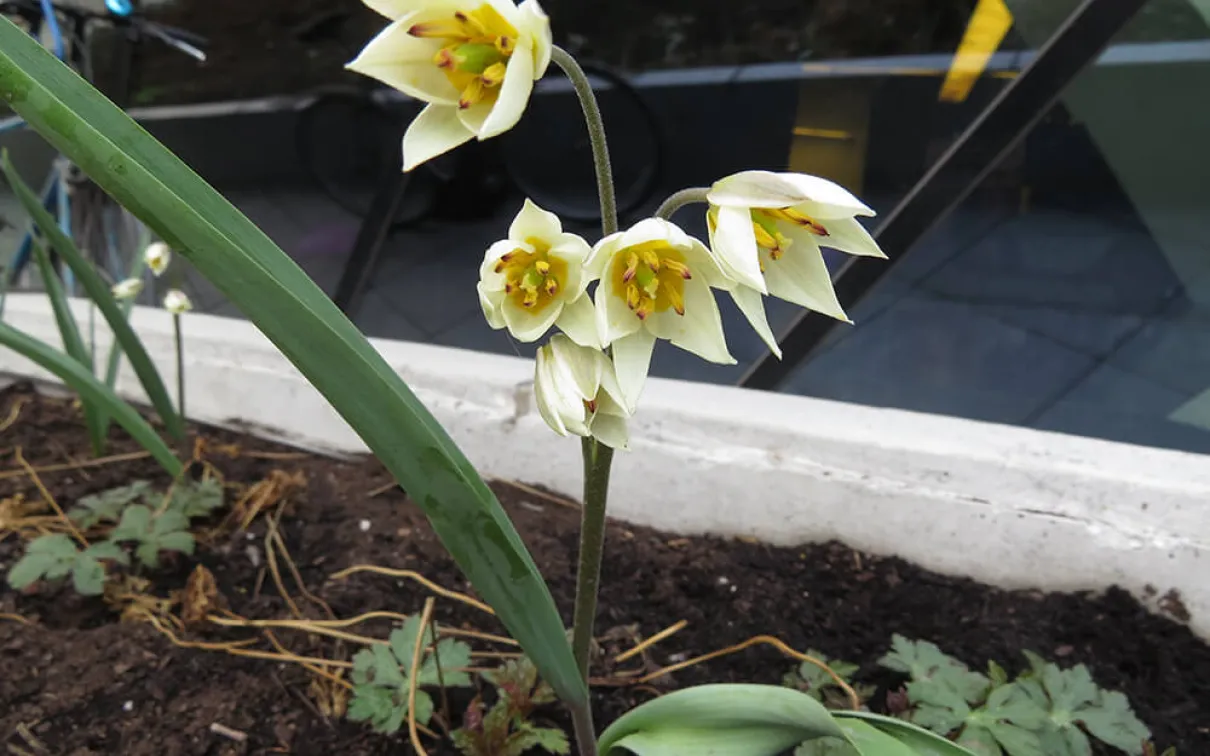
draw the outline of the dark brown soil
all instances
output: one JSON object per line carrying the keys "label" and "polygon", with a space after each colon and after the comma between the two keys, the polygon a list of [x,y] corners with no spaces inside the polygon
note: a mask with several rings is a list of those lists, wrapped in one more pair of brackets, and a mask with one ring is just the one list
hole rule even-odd
{"label": "dark brown soil", "polygon": [[[881,686],[871,705],[880,709],[893,679],[875,665],[894,632],[935,642],[976,667],[993,658],[1017,667],[1021,649],[1031,649],[1069,664],[1087,663],[1100,685],[1123,690],[1162,746],[1176,745],[1181,756],[1210,753],[1210,650],[1178,623],[1149,614],[1120,589],[1100,595],[1008,592],[927,572],[896,558],[876,558],[833,543],[786,549],[717,538],[684,538],[615,522],[609,529],[599,626],[606,658],[682,618],[689,626],[651,650],[645,663],[658,666],[765,634],[864,664],[860,678]],[[0,620],[0,738],[31,752],[20,725],[55,754],[339,754],[351,756],[405,751],[406,736],[386,737],[320,712],[306,671],[294,665],[176,647],[145,622],[121,624],[100,599],[79,598],[66,588],[21,595],[2,587],[0,610],[33,621]],[[306,485],[291,496],[280,527],[308,587],[343,618],[373,610],[418,611],[428,593],[414,583],[364,573],[336,583],[327,578],[337,570],[360,562],[416,570],[449,589],[470,590],[416,508],[397,490],[370,496],[390,479],[372,459],[336,462],[208,427],[199,431],[212,449],[208,457],[234,489],[261,480],[276,470],[305,475]],[[31,478],[15,473],[17,448],[36,467],[88,459],[82,423],[68,401],[36,397],[27,386],[0,391],[0,424],[22,403],[16,422],[0,434],[0,501],[16,496],[41,500]],[[573,508],[501,483],[496,487],[569,620],[578,516]],[[252,618],[287,618],[288,608],[248,554],[263,547],[264,520],[245,533],[219,537],[195,557],[210,569],[233,612]],[[712,681],[777,682],[793,664],[770,648],[755,648],[676,673],[653,688],[596,687],[594,700],[599,723],[664,689]],[[154,463],[145,459],[41,474],[52,495],[62,503],[139,478],[168,483]],[[443,623],[501,633],[491,617],[442,599],[436,613]],[[279,631],[282,641],[298,654],[348,658],[349,649],[298,633]],[[151,576],[156,596],[182,587],[195,560],[184,560]],[[187,632],[189,640],[216,641],[252,637],[251,630]],[[20,550],[18,539],[10,535],[0,543],[0,565],[11,565]],[[209,731],[213,722],[248,734],[240,744]],[[114,431],[111,453],[137,451],[133,444]],[[384,636],[390,625],[369,623],[355,630]],[[429,741],[431,754],[452,753],[448,747]],[[615,672],[606,662],[593,673],[607,678]]]}
{"label": "dark brown soil", "polygon": [[[927,52],[954,50],[960,38],[974,0],[725,0],[546,0],[542,5],[551,16],[556,41],[579,54],[629,70]],[[209,61],[199,68],[192,60],[155,42],[149,45],[136,100],[143,103],[175,103],[238,98],[302,92],[319,85],[338,83],[366,84],[366,80],[341,69],[386,22],[357,0],[180,0],[155,14],[159,19],[210,38]]]}

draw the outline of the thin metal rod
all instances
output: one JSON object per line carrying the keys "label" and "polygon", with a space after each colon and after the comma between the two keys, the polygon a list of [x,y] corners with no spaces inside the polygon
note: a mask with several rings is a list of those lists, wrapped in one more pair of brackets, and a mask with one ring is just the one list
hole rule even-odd
{"label": "thin metal rod", "polygon": [[[1065,89],[1094,60],[1148,0],[1085,0],[1041,49],[1030,65],[997,96],[877,228],[874,235],[889,259],[849,258],[838,274],[835,284],[838,299],[850,309],[893,265],[967,197],[1056,103]],[[778,338],[784,355],[780,362],[769,353],[757,361],[741,378],[738,385],[773,391],[818,348],[837,321],[805,311]]]}

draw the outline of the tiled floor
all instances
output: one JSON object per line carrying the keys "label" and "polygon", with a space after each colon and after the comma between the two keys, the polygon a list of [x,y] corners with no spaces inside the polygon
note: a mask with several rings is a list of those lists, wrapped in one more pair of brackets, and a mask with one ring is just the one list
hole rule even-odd
{"label": "tiled floor", "polygon": [[[840,400],[960,416],[1210,453],[1210,429],[1172,419],[1181,407],[1210,388],[1210,309],[1194,304],[1197,282],[1178,278],[1151,237],[1138,224],[1086,214],[1040,209],[1024,214],[968,203],[908,255],[850,312],[857,325],[836,328],[816,358],[792,374],[784,390]],[[370,336],[422,341],[508,354],[533,355],[534,345],[521,344],[484,324],[474,291],[483,249],[502,235],[521,201],[518,197],[484,221],[428,223],[392,234],[355,322]],[[358,229],[358,220],[318,193],[297,189],[229,190],[228,197],[274,238],[330,295],[335,289]],[[658,348],[652,370],[658,375],[732,384],[765,348],[727,298],[719,297],[730,347],[739,365],[714,366],[666,344]],[[204,310],[229,315],[238,313],[202,281],[195,295]],[[770,317],[776,333],[796,313],[793,307],[770,301]],[[690,230],[701,234],[700,219],[687,212]],[[0,235],[0,249],[11,249],[11,239]],[[0,216],[13,214],[0,197]],[[1207,413],[1187,412],[1182,417],[1206,417]]]}

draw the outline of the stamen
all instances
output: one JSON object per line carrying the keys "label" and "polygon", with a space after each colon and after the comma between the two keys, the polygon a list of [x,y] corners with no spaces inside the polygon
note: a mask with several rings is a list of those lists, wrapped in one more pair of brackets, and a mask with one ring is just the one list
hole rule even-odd
{"label": "stamen", "polygon": [[408,33],[412,36],[422,38],[438,38],[462,40],[471,38],[467,33],[467,28],[460,18],[452,21],[442,20],[419,23],[409,28]]}
{"label": "stamen", "polygon": [[636,274],[639,261],[638,256],[632,252],[629,257],[627,266],[622,279],[625,282],[630,282]]}
{"label": "stamen", "polygon": [[506,35],[500,35],[495,40],[495,46],[501,53],[507,56],[511,55],[515,51],[516,43],[516,39]]}
{"label": "stamen", "polygon": [[688,280],[692,278],[690,270],[687,265],[671,259],[665,259],[662,263],[664,267],[680,275],[683,279]]}
{"label": "stamen", "polygon": [[753,226],[755,233],[756,242],[759,247],[772,250],[778,247],[777,241],[773,235],[762,224],[753,222]]}
{"label": "stamen", "polygon": [[554,297],[559,290],[559,283],[555,278],[551,277],[546,280],[545,286],[545,290],[549,297]]}
{"label": "stamen", "polygon": [[482,73],[481,78],[485,87],[493,87],[498,86],[503,82],[507,69],[506,63],[498,62],[487,67]]}
{"label": "stamen", "polygon": [[584,400],[584,405],[587,410],[590,414],[595,414],[598,406],[598,402],[594,399],[592,400]]}
{"label": "stamen", "polygon": [[443,69],[453,69],[455,65],[455,61],[451,49],[447,47],[438,51],[433,60],[437,67]]}
{"label": "stamen", "polygon": [[475,77],[462,93],[458,105],[460,109],[467,109],[482,100],[484,92],[483,80],[479,77]]}
{"label": "stamen", "polygon": [[645,264],[654,272],[659,272],[661,263],[659,256],[652,250],[648,249],[641,249],[639,254]]}
{"label": "stamen", "polygon": [[824,236],[828,236],[829,234],[825,226],[816,221],[812,218],[802,213],[791,208],[768,210],[769,215],[789,222],[805,228],[815,235]]}
{"label": "stamen", "polygon": [[550,270],[550,266],[549,262],[543,260],[539,260],[534,263],[535,268],[542,276],[547,276]]}
{"label": "stamen", "polygon": [[652,308],[652,300],[645,300],[635,311],[635,315],[641,320],[645,320],[651,314]]}
{"label": "stamen", "polygon": [[626,300],[628,308],[632,310],[632,311],[637,310],[641,301],[640,291],[636,285],[631,284],[626,287]]}
{"label": "stamen", "polygon": [[522,301],[522,305],[527,308],[534,306],[538,300],[538,292],[532,289],[526,291]]}
{"label": "stamen", "polygon": [[479,19],[473,14],[469,14],[463,11],[456,11],[454,15],[457,20],[474,36],[488,36],[488,31]]}
{"label": "stamen", "polygon": [[685,313],[685,308],[682,294],[674,287],[667,287],[666,294],[674,310],[682,317]]}

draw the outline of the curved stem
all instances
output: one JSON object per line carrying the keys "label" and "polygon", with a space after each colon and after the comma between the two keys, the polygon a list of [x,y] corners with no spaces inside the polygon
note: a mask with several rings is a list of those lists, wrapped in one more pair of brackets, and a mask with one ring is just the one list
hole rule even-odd
{"label": "curved stem", "polygon": [[178,413],[182,420],[186,419],[185,410],[185,377],[183,343],[180,314],[173,314],[174,341],[175,347],[178,399]]}
{"label": "curved stem", "polygon": [[678,191],[666,198],[655,212],[655,217],[667,220],[680,209],[691,204],[706,203],[709,189],[704,187],[694,187]]}
{"label": "curved stem", "polygon": [[552,61],[562,69],[572,83],[584,114],[592,147],[601,212],[602,234],[606,236],[618,231],[618,219],[615,190],[604,125],[596,98],[586,74],[573,57],[559,46],[553,46]]}

